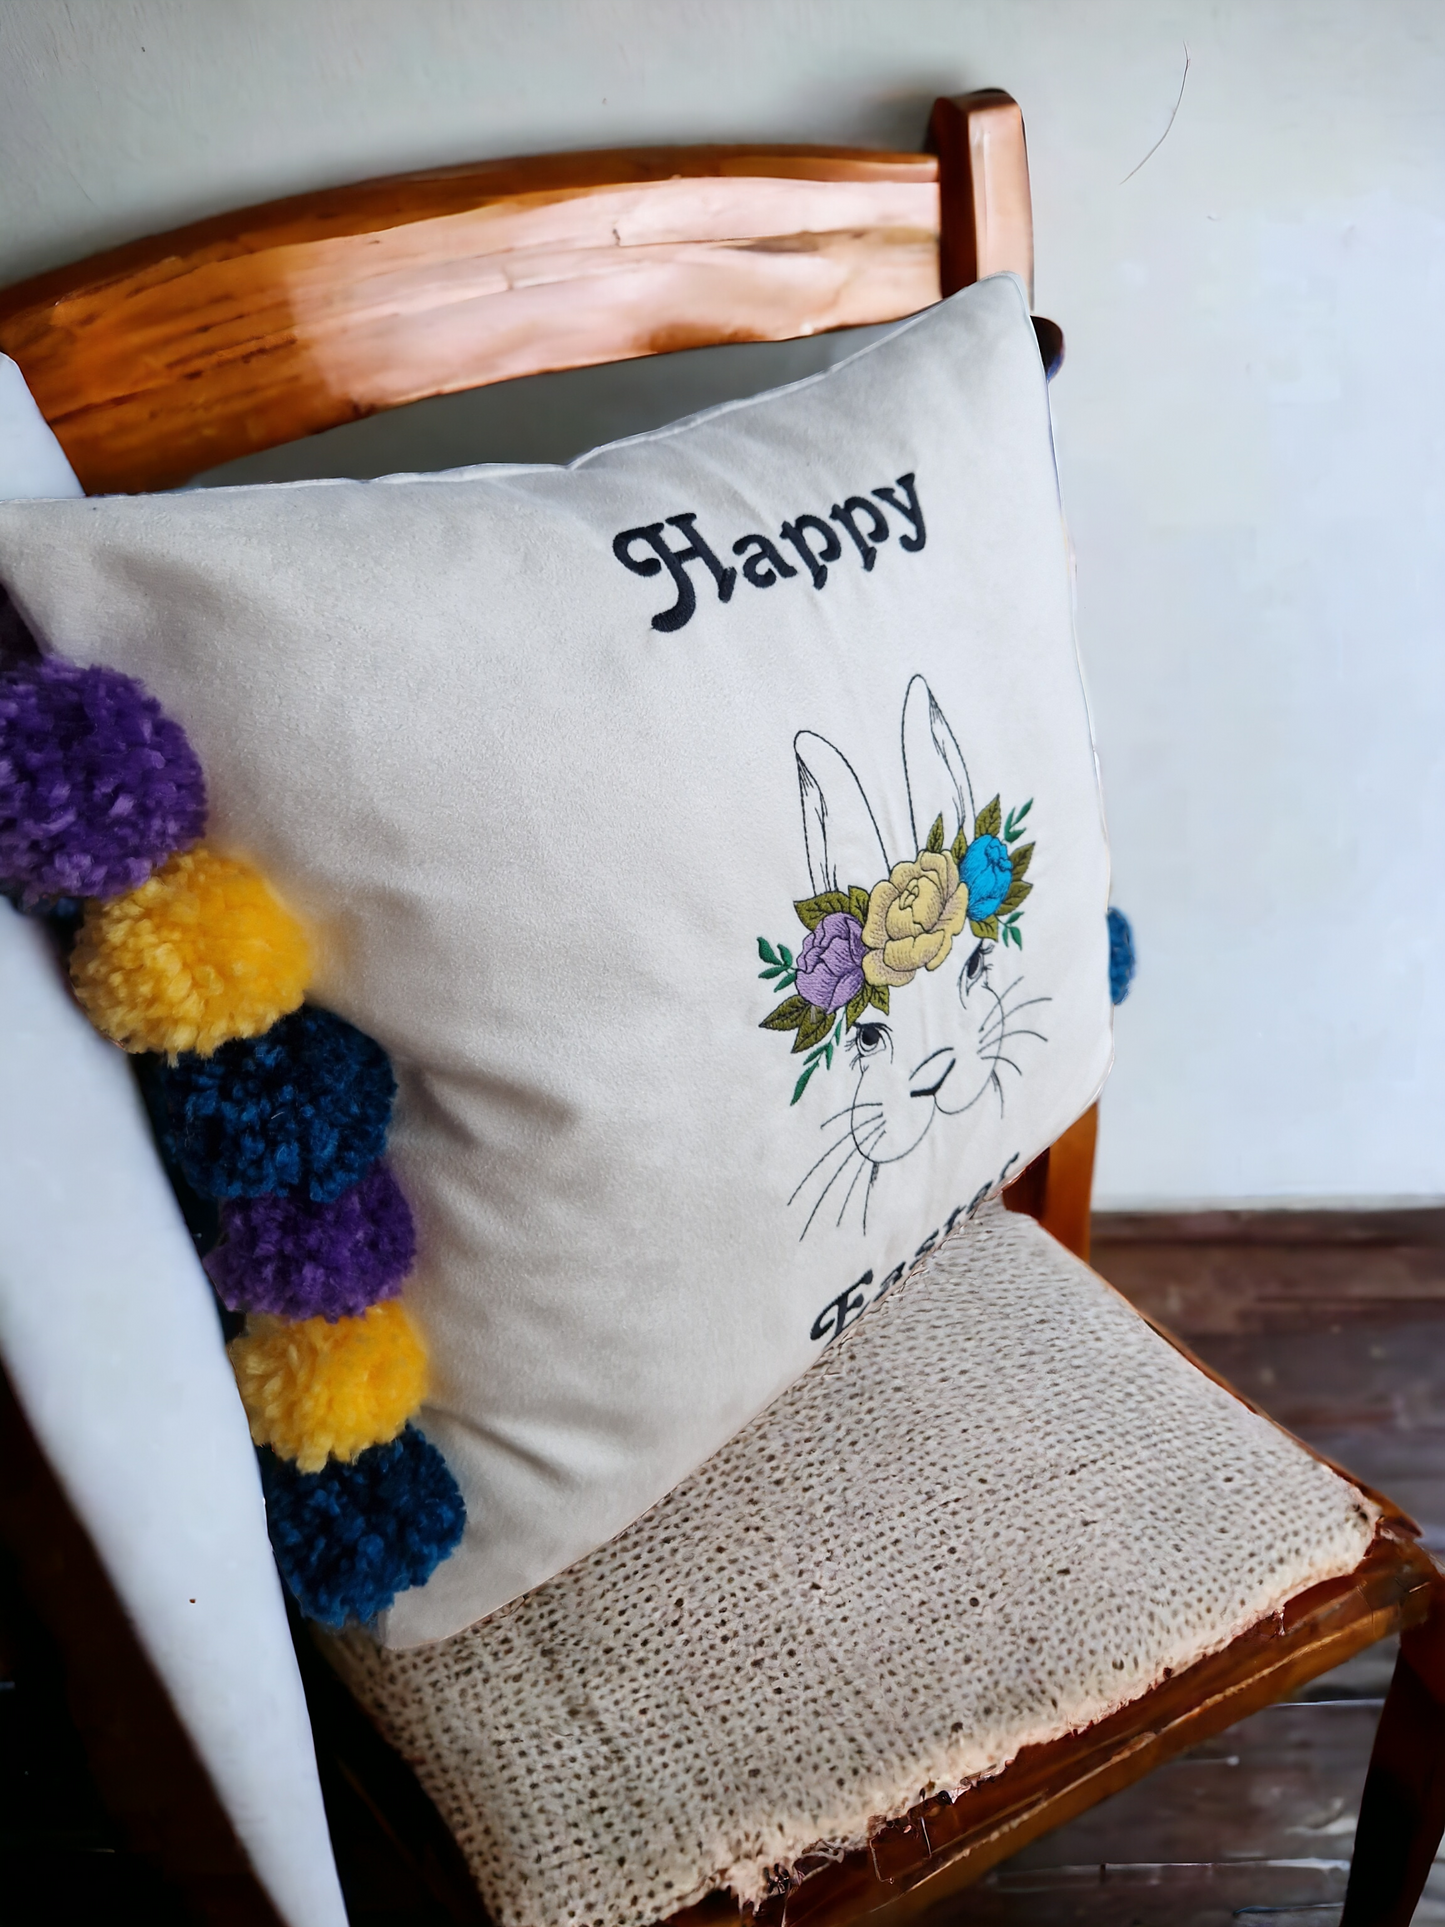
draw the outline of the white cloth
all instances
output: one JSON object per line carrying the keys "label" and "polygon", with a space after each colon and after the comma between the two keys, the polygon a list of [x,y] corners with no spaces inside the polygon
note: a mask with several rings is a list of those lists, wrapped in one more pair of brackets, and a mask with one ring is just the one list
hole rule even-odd
{"label": "white cloth", "polygon": [[[1064,1130],[1097,1094],[1111,1056],[1106,960],[1107,850],[1075,645],[1045,382],[1021,284],[1007,275],[967,290],[823,375],[553,467],[0,507],[0,575],[48,649],[135,673],[187,729],[208,777],[214,838],[253,857],[317,933],[315,996],[382,1042],[401,1080],[393,1155],[418,1217],[422,1256],[406,1292],[432,1353],[433,1391],[420,1421],[461,1482],[470,1517],[462,1547],[387,1615],[383,1636],[402,1646],[450,1634],[610,1539],[775,1398],[947,1225]],[[890,998],[818,1063],[800,1097],[792,1034],[759,1027],[789,987],[760,980],[759,938],[804,957],[797,901],[873,902],[877,938],[840,935],[843,982],[851,944],[872,943]],[[972,931],[947,873],[960,828],[984,856],[1036,845],[1015,943],[990,921],[1002,888],[975,874]],[[909,905],[953,946],[905,983],[907,925]],[[696,535],[715,558],[676,563]],[[946,849],[915,864],[931,833]]]}
{"label": "white cloth", "polygon": [[[254,1452],[221,1340],[213,1299],[159,1161],[126,1059],[97,1036],[73,1003],[43,932],[0,901],[0,1354],[33,1430],[93,1543],[260,1879],[287,1927],[344,1927],[345,1917],[322,1806],[308,1716],[266,1530]],[[0,356],[0,488],[75,496],[80,488],[11,361]]]}
{"label": "white cloth", "polygon": [[0,354],[0,500],[80,497],[84,492],[59,443],[40,412],[16,363],[7,356]]}

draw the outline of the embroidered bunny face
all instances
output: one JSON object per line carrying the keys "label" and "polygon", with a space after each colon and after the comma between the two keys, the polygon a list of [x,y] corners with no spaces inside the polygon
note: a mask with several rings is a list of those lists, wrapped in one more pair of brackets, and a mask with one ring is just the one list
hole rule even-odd
{"label": "embroidered bunny face", "polygon": [[1004,1107],[1007,1075],[1023,1076],[1019,1051],[1047,1041],[1038,1021],[1047,999],[1027,996],[1024,986],[1020,921],[1034,845],[1022,843],[1031,801],[1004,816],[997,796],[976,813],[967,771],[956,738],[925,680],[916,675],[907,688],[902,715],[902,759],[913,848],[890,862],[875,817],[855,771],[835,745],[808,731],[794,739],[812,896],[794,905],[806,933],[798,953],[759,939],[764,978],[793,993],[766,1018],[762,1028],[794,1032],[794,1052],[805,1056],[791,1101],[802,1102],[817,1070],[831,1071],[837,1056],[851,1081],[848,1102],[821,1120],[828,1146],[799,1182],[790,1202],[804,1211],[803,1237],[817,1224],[843,1225],[852,1210],[864,1230],[871,1198],[882,1175],[913,1152],[932,1129],[950,1128],[985,1101]]}

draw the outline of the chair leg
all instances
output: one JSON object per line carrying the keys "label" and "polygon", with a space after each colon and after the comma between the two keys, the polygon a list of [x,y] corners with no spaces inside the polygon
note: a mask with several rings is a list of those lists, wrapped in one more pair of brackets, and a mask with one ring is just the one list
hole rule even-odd
{"label": "chair leg", "polygon": [[1445,1826],[1445,1588],[1437,1588],[1428,1620],[1403,1634],[1399,1656],[1379,1725],[1364,1789],[1341,1927],[1409,1927]]}

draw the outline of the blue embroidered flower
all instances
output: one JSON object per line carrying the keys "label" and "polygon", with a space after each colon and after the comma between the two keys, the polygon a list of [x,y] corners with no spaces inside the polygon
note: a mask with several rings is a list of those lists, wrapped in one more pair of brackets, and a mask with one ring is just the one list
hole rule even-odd
{"label": "blue embroidered flower", "polygon": [[961,879],[968,887],[968,916],[971,921],[984,922],[996,913],[1011,888],[1013,876],[1011,856],[1003,840],[992,834],[979,835],[969,844],[959,868]]}

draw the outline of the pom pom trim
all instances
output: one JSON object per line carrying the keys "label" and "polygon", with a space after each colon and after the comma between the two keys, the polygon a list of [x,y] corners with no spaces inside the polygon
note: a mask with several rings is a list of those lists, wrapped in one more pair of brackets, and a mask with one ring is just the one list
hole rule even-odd
{"label": "pom pom trim", "polygon": [[385,1164],[380,1162],[336,1200],[321,1205],[305,1198],[267,1196],[226,1201],[219,1210],[221,1239],[203,1261],[217,1294],[227,1309],[265,1312],[296,1320],[319,1316],[330,1320],[362,1314],[370,1305],[395,1295],[415,1261],[415,1228],[406,1198]]}
{"label": "pom pom trim", "polygon": [[259,1036],[301,1004],[310,968],[308,944],[299,924],[252,866],[201,847],[172,856],[145,882],[123,896],[89,905],[71,960],[71,977],[77,996],[97,1029],[127,1050],[209,1055],[228,1040]]}
{"label": "pom pom trim", "polygon": [[260,1453],[260,1468],[273,1547],[284,1582],[308,1617],[337,1628],[351,1620],[366,1622],[391,1606],[397,1592],[423,1583],[460,1541],[467,1517],[462,1495],[441,1454],[410,1424],[393,1442],[367,1450],[351,1463],[330,1462],[317,1473],[305,1473],[265,1449]]}
{"label": "pom pom trim", "polygon": [[133,679],[112,669],[78,666],[52,659],[18,664],[0,673],[0,883],[19,891],[27,908],[49,897],[113,897],[142,885],[159,862],[196,842],[204,832],[206,801],[201,766],[183,731]]}
{"label": "pom pom trim", "polygon": [[423,1402],[427,1383],[426,1353],[418,1333],[399,1302],[375,1305],[359,1317],[331,1321],[318,1317],[292,1323],[263,1313],[249,1317],[246,1331],[227,1346],[255,1444],[266,1445],[307,1472],[319,1471],[329,1458],[352,1461],[366,1448],[394,1439]]}
{"label": "pom pom trim", "polygon": [[467,1520],[461,1492],[441,1456],[409,1422],[426,1395],[426,1351],[397,1294],[416,1257],[415,1229],[405,1196],[382,1160],[396,1084],[382,1047],[333,1013],[302,1005],[311,963],[305,932],[254,867],[205,846],[205,781],[184,732],[131,677],[50,660],[0,671],[0,887],[30,910],[60,898],[85,900],[70,964],[75,993],[98,1030],[125,1049],[167,1058],[152,1081],[163,1148],[201,1198],[222,1199],[222,1240],[206,1261],[221,1303],[252,1316],[228,1349],[260,1458],[273,1546],[283,1578],[307,1614],[331,1625],[373,1617],[455,1550]]}

